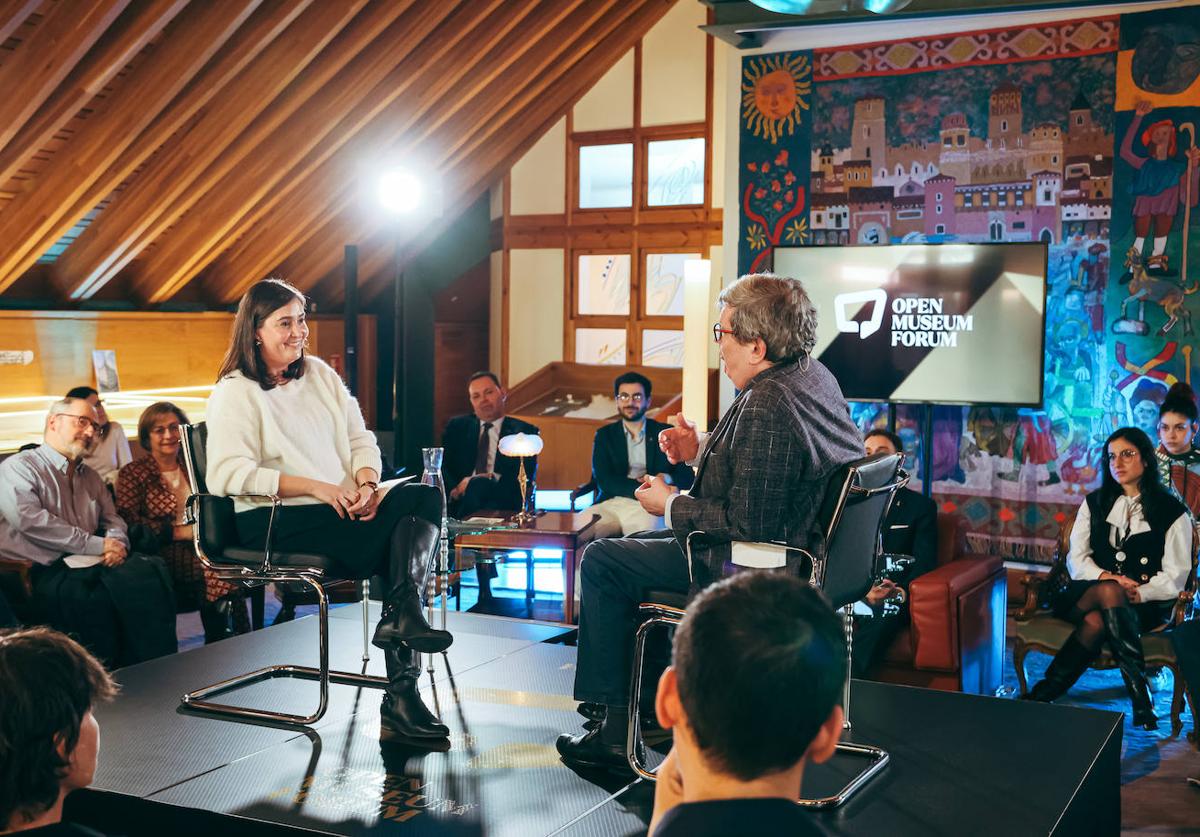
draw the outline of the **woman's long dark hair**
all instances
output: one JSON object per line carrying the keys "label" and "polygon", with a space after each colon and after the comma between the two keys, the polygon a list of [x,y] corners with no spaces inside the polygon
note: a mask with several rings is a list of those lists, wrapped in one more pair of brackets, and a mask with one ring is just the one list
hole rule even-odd
{"label": "woman's long dark hair", "polygon": [[1160,481],[1155,447],[1145,432],[1136,427],[1122,427],[1113,432],[1104,443],[1104,469],[1100,492],[1100,511],[1103,516],[1107,516],[1118,497],[1124,493],[1121,484],[1113,477],[1109,463],[1109,449],[1112,442],[1119,439],[1127,442],[1137,449],[1143,464],[1143,472],[1138,484],[1143,510],[1148,511],[1162,498],[1170,496]]}
{"label": "woman's long dark hair", "polygon": [[[307,300],[297,288],[281,279],[273,278],[257,282],[247,291],[240,301],[233,326],[230,346],[222,362],[217,378],[218,382],[238,370],[248,378],[257,381],[262,389],[269,390],[275,386],[256,342],[256,333],[270,315],[280,308],[298,300],[307,309]],[[305,369],[305,356],[303,350],[299,359],[288,366],[282,376],[287,379],[297,379],[303,376]]]}

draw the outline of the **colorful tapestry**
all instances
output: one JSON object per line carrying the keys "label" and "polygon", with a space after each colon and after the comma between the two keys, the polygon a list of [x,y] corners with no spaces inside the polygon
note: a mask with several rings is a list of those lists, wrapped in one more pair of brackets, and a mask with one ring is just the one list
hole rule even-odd
{"label": "colorful tapestry", "polygon": [[[766,268],[774,246],[1042,240],[1049,245],[1044,401],[1039,409],[936,407],[933,415],[932,490],[944,509],[962,513],[971,525],[971,547],[1018,560],[1047,561],[1059,526],[1101,479],[1103,439],[1118,426],[1134,423],[1155,436],[1158,404],[1174,379],[1190,379],[1194,294],[1200,287],[1200,240],[1195,127],[1200,115],[1200,41],[1193,9],[1087,19],[743,59],[740,272]],[[921,406],[899,407],[899,424],[918,483]],[[774,197],[778,166],[797,179],[778,186],[808,186],[806,207]],[[884,423],[883,405],[858,404],[851,411],[863,429]],[[792,97],[773,107],[761,91],[773,85]],[[805,200],[799,187],[790,198]]]}

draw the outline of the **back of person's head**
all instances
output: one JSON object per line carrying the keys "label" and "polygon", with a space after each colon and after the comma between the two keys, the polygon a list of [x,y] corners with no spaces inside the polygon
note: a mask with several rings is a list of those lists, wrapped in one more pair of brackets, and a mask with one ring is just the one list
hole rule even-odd
{"label": "back of person's head", "polygon": [[56,803],[61,789],[70,790],[90,783],[95,767],[94,749],[75,758],[87,716],[96,702],[110,700],[117,688],[105,669],[84,647],[68,637],[45,627],[0,633],[0,830],[15,828],[38,817]]}
{"label": "back of person's head", "polygon": [[689,606],[674,639],[674,668],[678,694],[691,733],[709,769],[747,781],[791,768],[801,760],[840,700],[846,672],[846,650],[842,622],[819,592],[797,578],[773,572],[743,572],[705,589]]}
{"label": "back of person's head", "polygon": [[793,278],[768,274],[749,274],[741,277],[721,291],[717,301],[721,308],[729,307],[733,309],[730,322],[734,337],[742,343],[748,343],[761,338],[766,346],[766,360],[776,363],[806,358],[811,352],[816,344],[817,312],[801,282]]}
{"label": "back of person's head", "polygon": [[1174,413],[1184,416],[1191,422],[1196,422],[1200,416],[1197,406],[1195,393],[1190,385],[1181,380],[1170,387],[1159,410],[1160,419],[1167,413]]}
{"label": "back of person's head", "polygon": [[613,386],[614,397],[619,394],[619,390],[622,385],[639,385],[643,388],[644,396],[647,401],[650,399],[652,392],[652,383],[647,377],[634,371],[628,371],[616,377]]}
{"label": "back of person's head", "polygon": [[64,397],[68,399],[86,399],[93,396],[98,396],[98,391],[93,387],[84,385],[75,387],[68,391]]}

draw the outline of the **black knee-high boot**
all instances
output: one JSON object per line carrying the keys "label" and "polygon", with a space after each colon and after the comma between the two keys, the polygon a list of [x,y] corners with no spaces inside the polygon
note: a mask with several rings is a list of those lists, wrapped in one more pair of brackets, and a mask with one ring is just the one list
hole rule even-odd
{"label": "black knee-high boot", "polygon": [[384,649],[406,647],[425,653],[436,653],[446,650],[454,640],[449,632],[432,628],[427,622],[421,609],[421,594],[425,587],[431,565],[439,547],[440,530],[438,526],[422,518],[409,516],[401,519],[392,533],[391,546],[390,581],[393,586],[385,598],[381,618],[374,633],[373,644]]}
{"label": "black knee-high boot", "polygon": [[1066,641],[1047,669],[1044,676],[1022,699],[1044,702],[1053,701],[1065,693],[1077,681],[1097,655],[1098,651],[1088,649],[1072,634]]}
{"label": "black knee-high boot", "polygon": [[230,628],[231,602],[227,597],[213,601],[204,601],[199,608],[199,613],[204,631],[205,644],[210,644],[230,637],[234,635]]}
{"label": "black knee-high boot", "polygon": [[389,648],[384,650],[384,656],[388,682],[381,708],[381,741],[397,739],[411,741],[425,739],[445,739],[449,733],[448,728],[439,721],[422,701],[418,689],[418,682],[420,674],[420,658],[418,653],[410,649],[399,649]]}
{"label": "black knee-high boot", "polygon": [[1116,660],[1131,701],[1134,725],[1148,730],[1157,729],[1158,722],[1145,673],[1144,657],[1137,614],[1131,607],[1120,607],[1101,610],[1107,634],[1107,639],[1111,652]]}

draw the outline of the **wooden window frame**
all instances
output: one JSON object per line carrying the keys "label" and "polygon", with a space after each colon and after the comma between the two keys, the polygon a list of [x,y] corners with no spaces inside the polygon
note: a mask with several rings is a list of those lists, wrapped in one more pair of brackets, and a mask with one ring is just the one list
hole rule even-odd
{"label": "wooden window frame", "polygon": [[[711,188],[712,179],[710,162],[711,158],[710,148],[711,142],[704,122],[687,124],[658,126],[640,129],[639,143],[635,151],[635,172],[639,167],[636,155],[641,154],[641,179],[639,185],[639,210],[650,215],[684,209],[705,209],[711,206],[712,201]],[[701,139],[705,144],[704,156],[703,195],[702,203],[660,205],[650,206],[649,201],[649,143],[683,139]]]}

